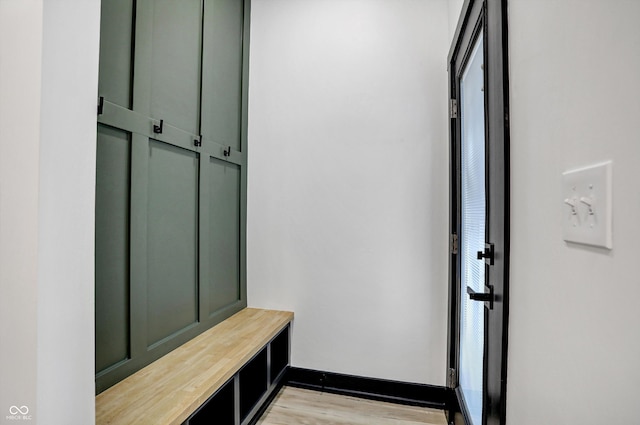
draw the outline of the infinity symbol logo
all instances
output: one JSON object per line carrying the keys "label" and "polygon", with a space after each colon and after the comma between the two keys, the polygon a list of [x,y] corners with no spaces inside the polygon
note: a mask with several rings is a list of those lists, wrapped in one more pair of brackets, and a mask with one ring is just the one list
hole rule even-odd
{"label": "infinity symbol logo", "polygon": [[9,411],[11,415],[15,415],[20,414],[24,415],[28,414],[29,410],[30,409],[26,406],[17,407],[16,405],[10,407]]}

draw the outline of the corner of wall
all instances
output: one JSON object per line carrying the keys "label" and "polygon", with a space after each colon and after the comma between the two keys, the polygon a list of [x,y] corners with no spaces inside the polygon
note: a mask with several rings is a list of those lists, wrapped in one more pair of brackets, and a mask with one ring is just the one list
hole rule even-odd
{"label": "corner of wall", "polygon": [[66,425],[70,423],[91,424],[95,422],[94,349],[94,250],[96,122],[100,13],[100,0],[73,0],[62,2],[44,2],[43,17],[42,94],[41,104],[38,269],[38,416],[41,423]]}

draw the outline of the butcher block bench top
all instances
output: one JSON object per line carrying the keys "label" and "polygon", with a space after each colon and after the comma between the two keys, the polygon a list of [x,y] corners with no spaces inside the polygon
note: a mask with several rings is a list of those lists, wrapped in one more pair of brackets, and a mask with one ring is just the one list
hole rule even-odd
{"label": "butcher block bench top", "polygon": [[293,312],[246,308],[208,330],[96,396],[96,425],[116,424],[129,425],[135,424],[180,425],[201,405],[236,373],[275,336],[293,320]]}

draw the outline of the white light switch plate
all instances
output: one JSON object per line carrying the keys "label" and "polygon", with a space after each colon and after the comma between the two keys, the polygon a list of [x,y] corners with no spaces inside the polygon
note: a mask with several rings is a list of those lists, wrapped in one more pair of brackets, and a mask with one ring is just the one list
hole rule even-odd
{"label": "white light switch plate", "polygon": [[611,160],[587,167],[563,172],[562,179],[563,198],[562,203],[562,219],[563,237],[565,241],[607,248],[612,250],[612,170],[613,166]]}

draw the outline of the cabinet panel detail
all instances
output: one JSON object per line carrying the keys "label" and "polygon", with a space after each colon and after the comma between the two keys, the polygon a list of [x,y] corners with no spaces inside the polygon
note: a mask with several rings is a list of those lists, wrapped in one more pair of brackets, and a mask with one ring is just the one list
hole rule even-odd
{"label": "cabinet panel detail", "polygon": [[134,16],[134,0],[110,0],[101,2],[101,22],[99,82],[99,94],[111,102],[127,108],[131,108],[132,84],[132,67]]}
{"label": "cabinet panel detail", "polygon": [[125,132],[99,125],[97,142],[95,247],[96,253],[95,271],[96,301],[95,306],[96,358],[96,372],[100,372],[129,357],[129,216],[130,194],[130,160],[131,148],[130,135]]}
{"label": "cabinet panel detail", "polygon": [[240,141],[242,109],[242,66],[243,52],[242,48],[243,18],[244,8],[243,1],[233,0],[205,0],[204,15],[203,60],[202,133],[205,138],[225,146],[230,146],[237,151],[241,150]]}
{"label": "cabinet panel detail", "polygon": [[151,139],[149,146],[149,176],[147,232],[148,272],[147,295],[148,316],[147,320],[148,344],[151,345],[192,324],[197,321],[197,272],[198,186],[198,155],[199,154]]}
{"label": "cabinet panel detail", "polygon": [[202,0],[156,0],[148,5],[153,8],[151,59],[150,75],[151,83],[150,113],[153,118],[165,120],[169,124],[193,134],[199,134],[201,57],[202,41]]}
{"label": "cabinet panel detail", "polygon": [[240,167],[214,158],[210,158],[209,165],[209,243],[209,313],[212,314],[221,309],[240,300]]}

